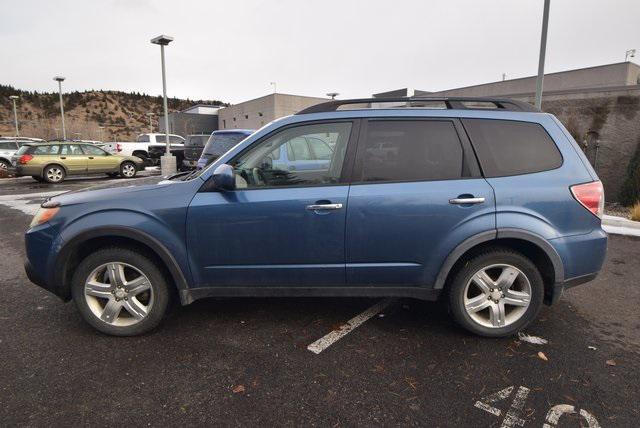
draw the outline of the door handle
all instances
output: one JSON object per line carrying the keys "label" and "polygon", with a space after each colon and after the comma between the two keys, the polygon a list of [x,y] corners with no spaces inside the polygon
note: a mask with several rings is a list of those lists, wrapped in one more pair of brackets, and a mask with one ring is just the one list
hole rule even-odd
{"label": "door handle", "polygon": [[95,157],[92,156],[88,157],[88,159],[95,159],[93,158]]}
{"label": "door handle", "polygon": [[449,200],[450,205],[451,204],[459,205],[476,204],[480,204],[485,202],[485,198],[483,197],[463,197],[461,198],[454,198]]}
{"label": "door handle", "polygon": [[65,156],[61,156],[60,159],[66,159],[66,157]]}
{"label": "door handle", "polygon": [[316,204],[308,205],[306,206],[306,210],[312,211],[331,210],[337,210],[342,208],[344,206],[340,203],[335,203],[337,204]]}

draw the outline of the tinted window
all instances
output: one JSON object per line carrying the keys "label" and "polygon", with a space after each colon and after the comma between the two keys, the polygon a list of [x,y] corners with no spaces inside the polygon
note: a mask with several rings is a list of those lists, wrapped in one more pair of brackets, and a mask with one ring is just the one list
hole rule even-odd
{"label": "tinted window", "polygon": [[206,155],[214,155],[218,157],[225,153],[248,136],[246,134],[238,133],[219,133],[217,134],[212,134],[208,140],[203,151]]}
{"label": "tinted window", "polygon": [[[169,136],[170,144],[177,144],[184,143],[184,139],[182,137],[176,136],[171,136],[171,135]],[[165,139],[163,135],[163,137],[163,142]]]}
{"label": "tinted window", "polygon": [[477,119],[465,119],[463,122],[476,151],[485,176],[494,177],[514,175],[537,172],[558,168],[562,163],[562,157],[554,142],[541,125],[534,123],[499,120]]}
{"label": "tinted window", "polygon": [[137,142],[150,142],[150,139],[149,135],[141,135],[137,137]]}
{"label": "tinted window", "polygon": [[453,123],[449,121],[368,121],[362,145],[358,149],[358,171],[356,180],[363,181],[416,181],[457,179],[463,176],[464,159],[462,146]]}
{"label": "tinted window", "polygon": [[0,150],[16,150],[16,143],[12,142],[4,141],[0,141]]}
{"label": "tinted window", "polygon": [[[48,146],[36,146],[32,152],[31,153],[35,155],[57,155],[60,151],[60,146],[56,145],[50,145],[52,146],[46,145]],[[32,147],[34,146],[29,146]]]}
{"label": "tinted window", "polygon": [[189,146],[190,147],[203,147],[208,139],[210,137],[207,135],[204,135],[200,136],[191,136],[186,140],[185,145]]}
{"label": "tinted window", "polygon": [[[236,184],[239,189],[246,188],[255,188],[279,186],[308,186],[338,183],[340,176],[352,125],[349,121],[338,123],[326,123],[300,126],[286,129],[256,144],[231,162],[237,177]],[[335,143],[335,148],[330,159],[326,160],[312,158],[307,141],[311,138],[318,138],[322,136]],[[288,153],[298,157],[294,161],[288,156],[288,161],[284,162],[277,153],[286,148]]]}
{"label": "tinted window", "polygon": [[104,150],[98,147],[93,146],[89,145],[83,145],[82,148],[85,154],[89,155],[98,156],[106,156],[107,154]]}

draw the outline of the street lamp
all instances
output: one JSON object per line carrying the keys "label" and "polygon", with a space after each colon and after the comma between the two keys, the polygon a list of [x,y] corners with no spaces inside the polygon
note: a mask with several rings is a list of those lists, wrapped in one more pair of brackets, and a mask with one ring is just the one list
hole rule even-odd
{"label": "street lamp", "polygon": [[161,171],[162,175],[168,175],[174,173],[176,170],[176,158],[170,153],[169,131],[168,108],[166,90],[166,79],[165,64],[164,47],[168,45],[174,39],[171,36],[161,35],[152,39],[150,43],[160,45],[161,51],[162,80],[163,88],[163,106],[164,110],[165,132],[166,151],[164,156],[161,157]]}
{"label": "street lamp", "polygon": [[16,133],[16,137],[19,137],[19,130],[17,114],[16,102],[19,98],[20,97],[16,95],[12,95],[8,98],[12,100],[13,104],[14,121]]}
{"label": "street lamp", "polygon": [[543,17],[540,48],[538,72],[536,83],[535,105],[539,110],[541,107],[543,86],[544,70],[545,57],[546,53],[547,36],[549,12],[550,4],[550,0],[544,0]]}
{"label": "street lamp", "polygon": [[53,79],[58,82],[59,86],[59,98],[60,102],[61,118],[62,130],[63,140],[66,140],[66,134],[64,118],[64,112],[63,101],[61,84],[65,79],[65,77],[61,76],[55,76]]}
{"label": "street lamp", "polygon": [[635,57],[636,51],[636,49],[630,49],[625,52],[625,62],[627,62],[629,58],[631,58]]}
{"label": "street lamp", "polygon": [[153,133],[153,126],[152,119],[154,115],[154,113],[152,112],[148,112],[147,115],[149,118],[149,132],[152,133]]}
{"label": "street lamp", "polygon": [[335,92],[331,92],[326,94],[328,96],[333,100],[335,100],[335,98],[339,95],[340,95],[339,93]]}

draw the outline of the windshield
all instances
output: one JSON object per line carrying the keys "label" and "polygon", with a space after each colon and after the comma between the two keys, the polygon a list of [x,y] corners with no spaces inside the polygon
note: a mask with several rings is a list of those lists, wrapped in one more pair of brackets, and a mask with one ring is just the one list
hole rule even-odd
{"label": "windshield", "polygon": [[248,135],[241,133],[220,133],[216,134],[212,134],[209,138],[203,151],[204,155],[211,155],[219,157],[225,153],[241,141],[245,139]]}

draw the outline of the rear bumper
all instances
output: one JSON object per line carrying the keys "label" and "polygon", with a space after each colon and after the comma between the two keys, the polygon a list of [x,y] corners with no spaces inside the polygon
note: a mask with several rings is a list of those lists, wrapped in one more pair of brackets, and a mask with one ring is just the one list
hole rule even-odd
{"label": "rear bumper", "polygon": [[561,283],[556,283],[553,288],[551,294],[545,296],[545,304],[551,305],[557,302],[560,298],[564,292],[564,290],[595,280],[599,272],[588,274],[583,276],[572,278]]}

